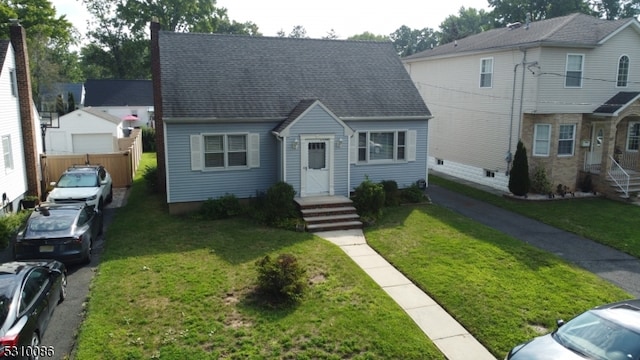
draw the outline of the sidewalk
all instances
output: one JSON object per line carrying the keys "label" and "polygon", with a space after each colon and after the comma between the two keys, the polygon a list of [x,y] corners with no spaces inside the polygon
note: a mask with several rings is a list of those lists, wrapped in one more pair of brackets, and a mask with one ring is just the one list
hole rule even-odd
{"label": "sidewalk", "polygon": [[339,246],[349,256],[405,311],[449,360],[466,360],[470,359],[479,360],[495,360],[495,357],[452,317],[448,313],[369,246],[361,230],[348,230],[346,231],[335,231],[319,232],[314,234]]}

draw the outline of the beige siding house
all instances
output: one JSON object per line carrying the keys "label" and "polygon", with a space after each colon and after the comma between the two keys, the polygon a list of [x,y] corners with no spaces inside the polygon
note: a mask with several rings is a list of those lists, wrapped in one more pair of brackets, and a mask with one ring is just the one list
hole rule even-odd
{"label": "beige siding house", "polygon": [[636,71],[640,62],[640,24],[636,19],[604,20],[581,14],[572,15],[490,30],[404,58],[403,62],[434,116],[431,125],[429,144],[429,168],[499,189],[508,190],[508,176],[518,140],[522,140],[527,150],[530,171],[543,167],[554,188],[560,184],[579,190],[587,174],[600,191],[616,193],[626,197],[640,189],[640,182],[634,187],[634,176],[639,171],[640,123],[640,71]]}

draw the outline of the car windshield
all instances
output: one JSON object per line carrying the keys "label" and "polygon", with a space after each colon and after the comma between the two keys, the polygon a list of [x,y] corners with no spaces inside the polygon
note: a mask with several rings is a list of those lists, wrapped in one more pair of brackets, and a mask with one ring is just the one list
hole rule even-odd
{"label": "car windshield", "polygon": [[98,187],[97,175],[88,173],[87,174],[73,173],[66,173],[68,174],[63,174],[57,183],[56,186],[60,188],[90,187]]}
{"label": "car windshield", "polygon": [[570,350],[589,358],[606,360],[627,359],[640,359],[640,334],[599,316],[592,312],[586,312],[573,319],[562,326],[553,334],[554,338],[562,345]]}
{"label": "car windshield", "polygon": [[33,218],[29,221],[28,226],[28,230],[34,232],[57,231],[65,230],[69,229],[73,225],[74,217],[59,215],[49,215],[51,216]]}

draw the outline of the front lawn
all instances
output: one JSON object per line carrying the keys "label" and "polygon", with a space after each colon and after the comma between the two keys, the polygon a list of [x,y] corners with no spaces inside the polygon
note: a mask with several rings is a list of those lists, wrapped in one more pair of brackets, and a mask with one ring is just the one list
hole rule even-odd
{"label": "front lawn", "polygon": [[446,188],[518,213],[545,223],[585,237],[620,250],[640,259],[640,232],[638,228],[638,220],[640,216],[640,206],[599,197],[595,198],[568,199],[549,201],[527,201],[510,199],[502,197],[437,176],[429,175],[429,183],[441,186]]}
{"label": "front lawn", "polygon": [[589,308],[599,304],[631,298],[631,295],[583,269],[569,264],[552,254],[540,250],[442,207],[434,205],[404,206],[386,210],[385,215],[379,224],[366,230],[365,236],[371,246],[446,309],[498,358],[502,359],[511,348],[520,342],[553,330],[557,319],[568,319]]}
{"label": "front lawn", "polygon": [[[76,359],[264,359],[443,359],[442,355],[407,315],[348,257],[336,246],[311,234],[266,228],[243,218],[217,221],[199,220],[192,216],[169,216],[161,196],[148,194],[138,174],[126,206],[117,210],[113,224],[107,229],[104,253],[91,287],[86,316],[78,336]],[[451,313],[500,359],[516,343],[552,329],[556,318],[567,318],[596,304],[627,298],[628,294],[593,275],[550,255],[435,205],[392,207],[375,227],[365,230],[368,242]],[[281,309],[268,308],[257,304],[252,297],[256,276],[255,262],[267,254],[275,256],[282,253],[294,254],[307,269],[311,286],[299,306]],[[149,154],[144,154],[140,169],[156,161]]]}
{"label": "front lawn", "polygon": [[[118,210],[113,224],[107,229],[105,250],[91,289],[86,318],[80,330],[76,359],[246,359],[276,358],[291,359],[371,359],[388,358],[417,359],[442,359],[440,352],[403,311],[354,263],[337,246],[310,234],[265,228],[245,219],[206,221],[168,215],[160,196],[148,196],[138,176],[126,207]],[[265,308],[252,301],[251,294],[257,274],[254,263],[268,253],[273,256],[281,253],[294,254],[307,269],[311,284],[305,299],[296,307],[281,309]],[[145,154],[141,170],[152,160]]]}

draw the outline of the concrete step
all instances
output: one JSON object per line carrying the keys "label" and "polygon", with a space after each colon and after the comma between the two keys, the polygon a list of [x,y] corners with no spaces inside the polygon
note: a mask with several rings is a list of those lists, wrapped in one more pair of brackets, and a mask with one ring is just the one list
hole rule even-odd
{"label": "concrete step", "polygon": [[303,218],[307,224],[317,224],[334,222],[355,221],[359,221],[359,217],[357,213],[350,213],[346,214],[333,215],[323,216],[325,215],[319,216],[304,216]]}
{"label": "concrete step", "polygon": [[307,224],[307,231],[311,232],[315,232],[339,230],[362,229],[363,224],[359,221],[345,221],[341,222],[322,223],[316,224]]}
{"label": "concrete step", "polygon": [[352,206],[333,206],[329,207],[307,208],[299,210],[302,213],[303,217],[308,216],[324,216],[342,214],[356,213],[356,209]]}

